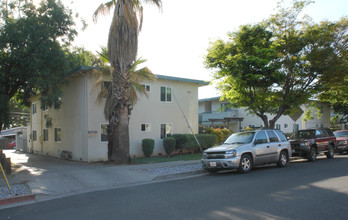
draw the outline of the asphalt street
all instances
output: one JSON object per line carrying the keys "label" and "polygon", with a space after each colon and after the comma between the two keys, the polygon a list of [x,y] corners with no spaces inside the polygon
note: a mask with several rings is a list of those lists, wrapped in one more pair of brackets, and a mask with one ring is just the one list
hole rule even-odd
{"label": "asphalt street", "polygon": [[348,155],[339,155],[329,160],[321,156],[317,162],[308,162],[304,160],[293,160],[288,167],[281,168],[271,165],[255,168],[251,174],[240,174],[236,172],[226,172],[215,174],[209,174],[174,180],[88,193],[12,208],[0,210],[0,219],[317,219],[348,219]]}

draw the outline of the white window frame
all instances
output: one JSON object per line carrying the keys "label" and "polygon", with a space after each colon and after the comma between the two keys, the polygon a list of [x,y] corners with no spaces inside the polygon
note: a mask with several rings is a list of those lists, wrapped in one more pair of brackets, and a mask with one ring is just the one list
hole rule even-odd
{"label": "white window frame", "polygon": [[101,123],[100,126],[100,142],[103,143],[108,143],[108,139],[107,134],[106,132],[106,141],[104,141],[102,140],[102,136],[103,132],[101,131],[103,131],[102,126],[105,125],[106,125],[106,127],[110,124],[107,123]]}
{"label": "white window frame", "polygon": [[[55,142],[60,143],[62,139],[62,132],[60,127],[59,127],[55,128],[54,129],[54,138]],[[58,130],[59,128],[60,134],[60,139],[57,138],[59,138],[58,134]]]}
{"label": "white window frame", "polygon": [[32,104],[32,115],[35,115],[37,112],[37,103],[35,102],[33,103]]}
{"label": "white window frame", "polygon": [[[141,132],[151,132],[152,130],[152,128],[151,123],[141,123],[141,124],[140,128]],[[142,129],[144,124],[145,128],[145,130]]]}
{"label": "white window frame", "polygon": [[[160,139],[163,139],[170,136],[167,135],[173,135],[174,132],[174,128],[173,123],[161,123],[160,126]],[[162,135],[162,125],[165,125],[165,130],[166,128],[165,132],[165,136],[163,138]],[[167,126],[170,126],[171,128],[170,133],[167,132]]]}
{"label": "white window frame", "polygon": [[[170,103],[173,101],[173,88],[170,86],[160,86],[160,101],[163,103],[167,103],[165,102]],[[167,90],[169,87],[171,91],[170,98],[172,100],[168,101],[167,96]],[[161,93],[162,87],[166,88],[165,89],[165,99],[163,102],[162,97],[162,91]]]}
{"label": "white window frame", "polygon": [[[151,85],[149,84],[141,84],[144,86],[146,94],[147,93],[151,93]],[[149,89],[150,90],[147,90],[147,86]]]}

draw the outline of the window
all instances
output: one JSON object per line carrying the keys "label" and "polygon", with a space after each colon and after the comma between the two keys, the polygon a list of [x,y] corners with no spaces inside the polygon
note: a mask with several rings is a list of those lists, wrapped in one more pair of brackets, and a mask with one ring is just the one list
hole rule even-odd
{"label": "window", "polygon": [[295,124],[296,131],[297,130],[299,130],[299,126],[300,128],[299,124]]}
{"label": "window", "polygon": [[100,139],[101,137],[101,142],[108,142],[108,131],[107,133],[108,129],[108,124],[101,124],[101,130],[100,134],[101,132],[101,136]]}
{"label": "window", "polygon": [[149,93],[150,91],[151,93],[151,86],[146,84],[142,85],[144,86],[145,91]]}
{"label": "window", "polygon": [[60,142],[61,140],[61,128],[55,128],[55,142]]}
{"label": "window", "polygon": [[276,129],[281,130],[281,125],[280,124],[276,124]]}
{"label": "window", "polygon": [[288,128],[288,124],[284,124],[284,128]]}
{"label": "window", "polygon": [[37,103],[32,103],[32,113],[33,115],[37,113],[36,107],[37,105]]}
{"label": "window", "polygon": [[255,142],[259,143],[259,144],[263,143],[267,143],[268,142],[266,134],[264,131],[262,131],[258,133],[255,138]]}
{"label": "window", "polygon": [[267,134],[269,138],[270,142],[279,142],[279,141],[276,135],[273,131],[267,131]]}
{"label": "window", "polygon": [[141,124],[141,131],[148,132],[152,131],[151,130],[151,124]]}
{"label": "window", "polygon": [[276,130],[275,131],[276,135],[277,134],[281,141],[287,141],[287,139],[283,132]]}
{"label": "window", "polygon": [[166,137],[170,137],[173,131],[173,125],[171,124],[161,124],[161,139],[165,138]]}
{"label": "window", "polygon": [[32,136],[33,141],[36,141],[37,139],[37,134],[36,130],[33,130],[33,134],[32,132],[33,138]]}
{"label": "window", "polygon": [[48,129],[43,129],[44,141],[47,142],[48,140]]}
{"label": "window", "polygon": [[324,137],[325,136],[323,132],[321,130],[317,130],[315,131],[316,133],[316,137]]}
{"label": "window", "polygon": [[171,102],[172,100],[172,89],[169,87],[163,87],[163,85],[160,89],[161,93],[160,98],[162,102]]}

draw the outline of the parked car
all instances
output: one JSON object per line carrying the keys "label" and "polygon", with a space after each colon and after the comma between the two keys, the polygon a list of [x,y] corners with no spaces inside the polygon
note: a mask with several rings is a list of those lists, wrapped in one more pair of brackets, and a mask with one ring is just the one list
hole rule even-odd
{"label": "parked car", "polygon": [[232,134],[222,145],[210,148],[204,151],[202,160],[201,161],[203,168],[210,172],[216,172],[222,170],[231,170],[236,169],[242,173],[247,173],[252,170],[253,166],[266,164],[275,163],[280,167],[285,167],[288,163],[291,156],[291,147],[284,134],[278,130],[257,130],[255,131],[241,132]]}
{"label": "parked car", "polygon": [[337,143],[336,143],[335,147],[335,151],[341,153],[346,151],[347,153],[348,151],[348,130],[341,130],[333,132],[336,138]]}
{"label": "parked car", "polygon": [[7,149],[15,149],[16,147],[16,141],[13,141],[7,144]]}
{"label": "parked car", "polygon": [[309,129],[299,130],[295,132],[291,135],[290,140],[292,151],[292,156],[299,156],[307,159],[312,162],[316,160],[319,153],[324,153],[328,159],[333,158],[334,156],[334,149],[336,141],[336,138],[333,133],[329,128],[322,128],[318,129]]}

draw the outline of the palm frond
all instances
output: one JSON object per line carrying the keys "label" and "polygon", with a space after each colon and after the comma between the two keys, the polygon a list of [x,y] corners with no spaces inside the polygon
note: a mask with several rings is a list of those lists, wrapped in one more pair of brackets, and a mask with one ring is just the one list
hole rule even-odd
{"label": "palm frond", "polygon": [[97,8],[95,12],[94,12],[92,17],[94,22],[97,22],[99,16],[101,15],[105,15],[110,14],[111,9],[116,5],[116,0],[111,0],[111,1],[104,3],[103,3]]}

